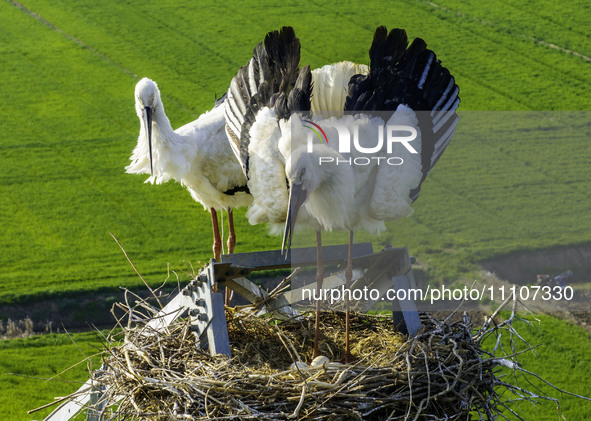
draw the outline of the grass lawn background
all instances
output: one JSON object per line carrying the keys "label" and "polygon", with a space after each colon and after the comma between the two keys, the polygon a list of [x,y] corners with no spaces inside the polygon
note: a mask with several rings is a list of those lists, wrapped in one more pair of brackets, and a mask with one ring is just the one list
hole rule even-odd
{"label": "grass lawn background", "polygon": [[[267,31],[292,24],[302,42],[302,62],[317,66],[344,59],[367,63],[369,47],[375,26],[404,27],[411,37],[421,36],[455,76],[461,90],[463,121],[505,122],[504,112],[555,111],[567,120],[580,111],[581,128],[569,138],[547,136],[542,144],[537,137],[476,137],[467,123],[426,181],[412,217],[394,223],[376,242],[408,246],[412,254],[428,264],[433,279],[453,279],[470,273],[481,261],[515,252],[591,244],[591,220],[588,215],[591,149],[588,144],[590,100],[591,6],[587,2],[513,1],[492,3],[450,1],[288,2],[262,4],[252,1],[222,3],[177,1],[143,2],[42,1],[0,2],[0,128],[3,136],[0,142],[0,303],[18,303],[75,292],[91,295],[96,291],[139,286],[140,282],[109,233],[115,234],[146,279],[157,286],[167,275],[167,270],[191,262],[196,268],[211,257],[211,233],[209,217],[178,184],[143,185],[144,177],[124,174],[140,128],[133,106],[133,88],[140,77],[147,76],[158,82],[167,114],[175,128],[193,120],[225,92],[229,81]],[[280,239],[268,236],[264,227],[249,227],[240,209],[236,216],[239,252],[278,248]],[[25,371],[39,355],[68,354],[70,361],[79,359],[75,353],[60,351],[47,341],[43,347],[28,346],[26,341],[14,345],[19,351],[1,350],[3,361],[11,361]],[[19,415],[31,402],[2,395],[0,407]],[[565,367],[557,381],[564,389],[586,382],[571,380],[580,367]],[[64,392],[28,386],[38,400],[46,401]],[[0,376],[1,387],[23,396],[13,377]],[[583,334],[576,339],[584,351],[577,357],[589,362],[589,337]],[[581,405],[570,419],[591,417],[589,405]],[[47,373],[59,371],[70,363],[46,365]],[[553,340],[548,342],[549,355],[561,355]],[[570,331],[560,322],[551,329]],[[8,419],[30,419],[24,414]]]}

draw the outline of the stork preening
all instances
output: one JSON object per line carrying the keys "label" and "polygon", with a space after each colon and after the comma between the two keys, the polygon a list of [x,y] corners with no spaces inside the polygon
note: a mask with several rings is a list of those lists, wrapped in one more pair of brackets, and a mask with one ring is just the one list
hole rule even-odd
{"label": "stork preening", "polygon": [[[300,51],[300,43],[292,27],[284,27],[279,31],[268,32],[263,41],[254,48],[252,57],[246,65],[242,67],[233,79],[227,92],[226,109],[227,130],[228,138],[248,180],[248,186],[253,196],[253,203],[246,214],[251,224],[267,223],[279,233],[286,220],[288,213],[288,196],[290,187],[286,181],[286,168],[290,147],[290,130],[291,118],[299,113],[309,113],[312,107],[312,75],[309,66],[299,69]],[[320,226],[314,218],[308,218],[305,211],[300,214],[299,226],[305,225],[317,231],[317,266],[316,279],[317,285],[321,286],[324,276],[322,263]],[[320,302],[317,302],[316,329],[314,356],[318,356],[319,308]],[[318,99],[317,104],[322,104],[322,98]]]}
{"label": "stork preening", "polygon": [[310,110],[310,67],[299,70],[300,43],[291,27],[285,27],[280,31],[269,32],[263,41],[254,48],[253,55],[248,64],[242,67],[232,81],[228,90],[225,104],[228,139],[248,181],[248,186],[253,197],[253,203],[245,215],[251,224],[269,223],[283,225],[286,215],[288,197],[285,176],[285,161],[278,147],[280,138],[288,123],[289,116],[297,112]]}
{"label": "stork preening", "polygon": [[[363,71],[368,69],[351,64],[345,64],[340,72],[334,72],[330,66],[311,72],[309,66],[299,69],[300,43],[291,27],[285,27],[280,30],[268,33],[263,41],[254,48],[253,55],[248,64],[242,67],[233,79],[227,92],[226,113],[228,137],[248,179],[248,186],[253,196],[253,204],[246,213],[251,224],[266,223],[276,227],[284,227],[288,214],[289,192],[297,188],[297,184],[286,182],[286,167],[289,167],[291,146],[290,126],[292,117],[299,121],[298,113],[309,113],[314,105],[319,111],[336,106],[342,109],[346,98],[346,82],[358,70]],[[316,282],[320,289],[324,278],[321,241],[321,224],[304,210],[298,215],[299,226],[305,225],[317,231],[317,261]],[[318,355],[319,312],[321,302],[317,302],[316,328],[314,356]],[[324,95],[319,95],[312,101],[312,77]],[[340,81],[340,87],[334,90],[335,80]],[[331,91],[333,96],[327,95],[324,91]],[[343,77],[347,72],[349,77]]]}
{"label": "stork preening", "polygon": [[[323,67],[314,76],[315,86],[307,66],[299,70],[299,42],[290,27],[267,34],[264,42],[256,47],[250,63],[241,69],[230,85],[226,103],[227,123],[229,138],[248,178],[248,185],[254,197],[253,205],[249,211],[251,222],[281,222],[281,211],[286,212],[283,245],[289,249],[295,226],[303,223],[317,230],[318,259],[317,272],[317,288],[321,288],[323,275],[320,230],[348,230],[350,235],[346,274],[347,288],[350,288],[352,273],[352,248],[355,230],[364,229],[374,232],[385,229],[384,221],[397,219],[411,214],[423,182],[449,143],[457,125],[458,89],[453,78],[422,39],[416,38],[409,47],[405,30],[395,29],[388,33],[384,26],[376,29],[370,51],[370,70],[347,62]],[[310,151],[307,133],[301,121],[314,120],[314,124],[329,131],[331,126],[357,127],[359,149],[335,150],[335,142],[314,144]],[[392,152],[385,141],[376,148],[376,135],[389,126],[413,127],[416,136],[397,149],[394,165],[384,164]],[[346,341],[345,360],[349,360],[349,314],[347,301]],[[314,354],[318,355],[318,318],[317,314]],[[367,159],[366,165],[353,165],[355,158]],[[375,115],[375,111],[389,112],[385,119]]]}
{"label": "stork preening", "polygon": [[[225,115],[223,103],[219,101],[213,109],[201,115],[198,119],[175,130],[166,115],[159,90],[155,82],[146,77],[137,83],[135,90],[135,108],[141,124],[138,142],[131,157],[131,162],[126,168],[126,173],[151,174],[146,181],[157,185],[173,179],[187,188],[193,199],[203,205],[211,214],[214,241],[213,246],[214,258],[219,262],[222,245],[216,211],[228,210],[229,233],[227,242],[228,252],[232,254],[236,240],[232,209],[237,207],[251,205],[252,197],[248,192],[246,179],[238,162],[228,142],[225,131]],[[227,290],[226,297],[227,305],[229,297]]]}
{"label": "stork preening", "polygon": [[[299,148],[292,132],[292,152],[290,164],[286,169],[291,188],[289,213],[286,224],[286,234],[292,233],[299,207],[305,207],[309,215],[317,219],[325,229],[346,229],[350,231],[350,244],[346,274],[347,288],[350,288],[352,266],[351,253],[354,231],[363,228],[377,232],[384,228],[383,222],[408,216],[413,212],[412,204],[418,197],[423,182],[447,146],[453,135],[458,118],[455,112],[459,104],[459,90],[448,70],[444,68],[423,40],[417,37],[409,47],[406,32],[397,28],[388,33],[384,26],[376,30],[370,52],[370,72],[366,75],[355,75],[350,79],[344,111],[354,113],[339,118],[338,123],[350,128],[357,126],[359,144],[367,149],[352,148],[346,153],[333,152],[335,159],[319,165],[319,157],[330,157],[322,144],[309,154],[300,140]],[[368,153],[369,147],[375,145],[376,132],[381,126],[385,132],[389,126],[410,127],[417,129],[417,136],[412,142],[412,148],[401,144],[396,153],[395,165],[384,165],[391,154],[386,143]],[[344,224],[335,224],[335,204],[342,205],[342,211],[349,217]],[[376,121],[371,111],[388,111],[387,122]],[[360,166],[338,164],[338,162],[351,162],[360,157],[365,158],[368,163]],[[349,312],[347,301],[346,344],[345,354],[348,358]],[[337,187],[335,180],[348,180]],[[336,123],[328,120],[327,125]]]}

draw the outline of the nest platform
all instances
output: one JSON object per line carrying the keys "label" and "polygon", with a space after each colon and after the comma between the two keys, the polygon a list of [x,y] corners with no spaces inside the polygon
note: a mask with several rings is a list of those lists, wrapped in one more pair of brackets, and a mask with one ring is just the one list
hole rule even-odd
{"label": "nest platform", "polygon": [[282,322],[265,317],[257,317],[253,311],[227,309],[227,321],[232,351],[232,358],[219,355],[213,356],[197,347],[188,321],[178,320],[158,335],[146,336],[139,326],[123,329],[123,337],[114,341],[104,360],[105,369],[96,381],[106,387],[104,413],[124,419],[182,420],[229,419],[402,420],[447,420],[470,419],[471,410],[493,420],[501,404],[496,388],[503,383],[494,374],[500,362],[483,350],[473,335],[473,329],[468,316],[455,322],[439,321],[428,315],[422,315],[424,328],[413,338],[395,331],[391,318],[361,314],[353,314],[351,328],[351,350],[356,361],[347,365],[339,363],[344,354],[344,313],[322,312],[320,350],[326,358],[320,365],[311,365],[314,334],[314,314],[303,314],[299,318]]}

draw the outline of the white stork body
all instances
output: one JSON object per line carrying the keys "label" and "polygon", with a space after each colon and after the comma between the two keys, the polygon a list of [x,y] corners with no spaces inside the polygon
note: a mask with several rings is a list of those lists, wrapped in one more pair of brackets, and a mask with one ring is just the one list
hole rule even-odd
{"label": "white stork body", "polygon": [[[285,168],[290,158],[291,140],[291,118],[281,120],[273,109],[266,106],[258,110],[248,134],[252,140],[248,145],[247,154],[249,162],[248,185],[254,199],[246,215],[252,225],[268,223],[272,233],[280,233],[284,225],[287,213],[289,188],[285,181]],[[345,61],[328,65],[311,71],[312,87],[310,104],[312,116],[333,116],[337,113],[342,115],[347,93],[348,81],[355,74],[367,74],[369,70],[367,66]],[[317,223],[315,218],[310,218],[305,210],[300,213],[298,226],[316,229],[325,224]],[[240,158],[241,152],[235,141],[233,145],[235,154]],[[232,90],[227,93],[232,96]]]}
{"label": "white stork body", "polygon": [[[270,32],[265,38],[253,51],[253,55],[248,64],[242,67],[232,81],[228,90],[225,105],[228,138],[248,180],[248,186],[253,198],[253,203],[245,214],[252,225],[267,223],[273,234],[280,234],[284,225],[287,213],[288,197],[288,186],[286,181],[284,156],[278,148],[281,138],[289,134],[290,120],[285,114],[287,109],[294,110],[295,104],[301,99],[295,99],[297,92],[301,93],[301,88],[309,89],[311,77],[309,67],[299,70],[299,41],[295,36],[292,28],[285,27],[280,31]],[[310,110],[309,92],[305,92],[308,98],[304,101]],[[301,226],[305,226],[305,211],[301,216]],[[295,86],[298,79],[301,86]],[[278,109],[283,115],[277,114]],[[315,223],[311,218],[308,222]]]}
{"label": "white stork body", "polygon": [[249,146],[249,178],[248,185],[254,198],[252,206],[248,209],[246,216],[251,224],[269,223],[272,232],[280,232],[282,225],[285,221],[288,197],[287,185],[285,181],[285,161],[277,147],[282,132],[281,127],[286,123],[278,121],[272,109],[266,107],[258,113],[250,131],[253,141]]}
{"label": "white stork body", "polygon": [[[201,115],[198,119],[175,130],[166,115],[159,90],[155,82],[145,77],[135,87],[135,106],[141,125],[138,142],[131,156],[131,162],[126,168],[126,173],[151,174],[146,181],[157,185],[173,179],[187,188],[193,198],[211,212],[214,232],[214,258],[219,259],[221,244],[218,228],[216,210],[227,210],[231,219],[232,208],[251,205],[252,196],[247,193],[245,177],[226,138],[224,106],[218,104],[211,110]],[[228,248],[233,249],[234,238],[228,238]],[[233,237],[233,223],[229,230]]]}
{"label": "white stork body", "polygon": [[[376,31],[370,52],[371,70],[346,62],[323,67],[312,80],[319,84],[312,91],[312,120],[327,133],[334,158],[332,162],[320,161],[320,157],[330,157],[327,144],[315,144],[312,152],[308,151],[307,139],[308,131],[293,123],[289,130],[299,129],[282,138],[279,147],[286,163],[286,173],[290,186],[301,184],[301,189],[307,193],[304,199],[290,198],[304,207],[310,217],[318,221],[324,229],[368,230],[377,233],[385,228],[383,222],[411,215],[413,211],[412,204],[417,198],[423,181],[442,154],[452,137],[457,123],[456,110],[459,104],[458,89],[453,78],[421,39],[415,39],[409,48],[404,30],[392,30],[389,35],[383,26]],[[412,141],[412,150],[399,143],[395,151],[388,150],[387,142],[369,152],[351,145],[350,151],[341,153],[334,149],[339,142],[339,137],[334,128],[336,124],[350,128],[358,126],[358,145],[366,149],[375,146],[379,127],[408,126],[416,129],[417,135]],[[345,208],[348,218],[344,219],[334,212],[337,205]],[[390,165],[385,159],[393,156],[400,165]],[[383,114],[376,115],[373,111],[387,111],[385,122]],[[290,196],[301,190],[290,188]],[[343,183],[343,179],[355,181]],[[288,216],[293,225],[296,221]],[[357,158],[362,164],[355,164]],[[318,201],[317,196],[325,198]]]}
{"label": "white stork body", "polygon": [[[255,202],[249,212],[258,217],[250,222],[281,222],[282,210],[287,209],[283,244],[289,246],[295,226],[303,223],[317,229],[318,250],[317,284],[320,289],[323,277],[320,238],[320,230],[344,229],[350,231],[350,243],[346,275],[348,286],[351,279],[353,230],[383,231],[385,221],[410,215],[423,181],[450,141],[457,122],[458,90],[453,78],[421,39],[416,39],[409,48],[405,31],[395,29],[388,34],[385,27],[378,27],[370,50],[371,68],[347,62],[326,66],[311,73],[305,67],[299,71],[299,43],[293,48],[295,37],[291,28],[268,34],[264,44],[255,48],[253,57],[232,81],[228,92],[226,111],[229,138],[248,178]],[[314,120],[318,126],[329,128],[332,123],[346,125],[357,119],[375,119],[371,111],[390,111],[390,116],[382,124],[409,125],[416,128],[417,138],[413,140],[414,151],[397,150],[397,155],[404,160],[404,165],[379,165],[370,158],[389,158],[383,148],[362,154],[353,149],[342,153],[334,149],[334,145],[315,144],[312,153],[307,148],[308,133],[302,128],[301,120]],[[378,125],[368,125],[368,132],[359,132],[359,144],[367,147],[375,145]],[[370,159],[371,165],[343,164],[360,157]],[[347,334],[345,360],[349,359],[348,338],[349,314],[347,310]],[[332,163],[319,164],[319,157],[333,157]],[[318,354],[318,318],[314,353]],[[309,112],[302,119],[298,111]],[[354,115],[344,115],[350,110]]]}
{"label": "white stork body", "polygon": [[[314,143],[312,153],[308,152],[307,141],[301,142],[307,135],[304,128],[295,129],[301,133],[291,133],[291,137],[284,136],[281,140],[290,142],[293,151],[280,146],[286,163],[285,172],[291,186],[302,184],[303,189],[308,192],[302,206],[309,218],[314,219],[324,231],[341,230],[356,230],[363,229],[373,233],[379,233],[385,230],[384,221],[393,220],[412,215],[413,209],[409,191],[416,186],[422,175],[421,169],[420,136],[417,140],[418,154],[412,154],[404,148],[397,148],[396,156],[404,160],[404,165],[388,165],[385,158],[388,157],[386,144],[380,149],[370,154],[362,153],[353,148],[350,153],[340,153],[330,145],[338,145],[338,134],[332,125],[336,123],[349,127],[360,126],[359,140],[361,146],[368,147],[375,145],[378,134],[378,126],[385,123],[378,117],[348,115],[337,118],[312,120],[325,129],[330,144]],[[401,105],[400,112],[395,113],[386,125],[400,125],[405,124],[417,126],[412,111]],[[292,131],[298,122],[292,122]],[[357,157],[362,164],[355,165]],[[292,188],[293,193],[299,191]]]}
{"label": "white stork body", "polygon": [[[371,68],[367,75],[358,74],[350,78],[344,110],[353,113],[346,115],[338,111],[335,118],[317,123],[317,128],[334,123],[351,128],[357,123],[373,121],[375,123],[358,126],[359,146],[341,154],[334,150],[334,161],[320,163],[320,157],[328,156],[323,145],[310,153],[301,133],[291,133],[291,155],[285,155],[287,176],[290,184],[290,205],[286,224],[284,244],[288,233],[290,242],[299,206],[303,208],[326,229],[347,229],[351,232],[346,276],[348,289],[351,281],[353,232],[359,229],[378,231],[384,228],[383,222],[407,216],[413,212],[412,204],[418,197],[422,183],[442,154],[452,137],[457,123],[456,110],[459,104],[459,90],[453,78],[421,39],[415,39],[409,48],[405,31],[396,29],[388,33],[385,27],[378,27],[370,50]],[[388,126],[409,126],[417,131],[412,146],[404,145],[396,151],[396,161],[400,165],[386,165],[392,153],[386,142],[369,153],[361,149],[375,146],[380,125],[386,131]],[[326,89],[327,94],[336,93],[336,99],[328,98],[323,103],[325,107],[332,107],[342,101],[339,88]],[[349,359],[349,315],[347,302],[346,342],[345,360]],[[372,111],[389,111],[386,121],[373,115]],[[339,182],[342,178],[353,181],[354,188]],[[355,158],[363,158],[364,165],[355,165]],[[374,158],[383,158],[380,166]],[[342,212],[333,211],[337,206],[342,208]],[[347,214],[348,218],[340,217],[341,213]],[[322,109],[317,113],[326,116]],[[335,76],[334,81],[344,80]],[[348,160],[349,164],[338,164]]]}

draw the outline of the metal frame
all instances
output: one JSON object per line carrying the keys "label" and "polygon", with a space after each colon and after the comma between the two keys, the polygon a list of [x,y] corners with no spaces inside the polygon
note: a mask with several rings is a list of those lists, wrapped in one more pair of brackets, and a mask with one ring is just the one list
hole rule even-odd
{"label": "metal frame", "polygon": [[[254,303],[263,301],[264,310],[282,318],[297,317],[297,312],[290,307],[302,300],[301,288],[291,290],[270,298],[268,293],[244,277],[255,271],[316,265],[316,247],[293,249],[286,257],[278,250],[222,255],[221,262],[212,261],[199,271],[199,275],[178,293],[144,328],[144,334],[151,335],[160,333],[179,317],[188,316],[199,347],[208,347],[211,354],[231,355],[222,294],[213,290],[214,285],[224,285]],[[377,302],[382,300],[387,290],[393,288],[402,289],[417,288],[412,273],[412,260],[406,248],[386,248],[378,253],[374,253],[371,243],[355,243],[352,251],[354,267],[352,289],[374,288],[380,291],[380,299],[364,303],[360,310],[367,311]],[[101,400],[104,390],[96,382],[102,369],[96,371],[82,387],[47,417],[44,421],[67,421],[88,405],[87,421],[102,421],[101,413],[104,404]],[[400,302],[392,302],[394,322],[396,327],[413,335],[420,329],[421,324],[415,303],[410,298]],[[347,245],[323,246],[322,254],[325,265],[344,267],[348,250]],[[338,270],[323,281],[323,289],[338,288],[345,284],[344,270]],[[305,287],[315,287],[314,283]]]}
{"label": "metal frame", "polygon": [[190,317],[192,330],[201,348],[208,347],[211,355],[220,354],[231,356],[231,352],[224,309],[224,300],[222,294],[212,292],[215,281],[216,264],[213,260],[201,270],[198,276],[194,279],[161,310],[145,327],[145,334],[157,334],[161,332],[178,318],[186,315]]}

